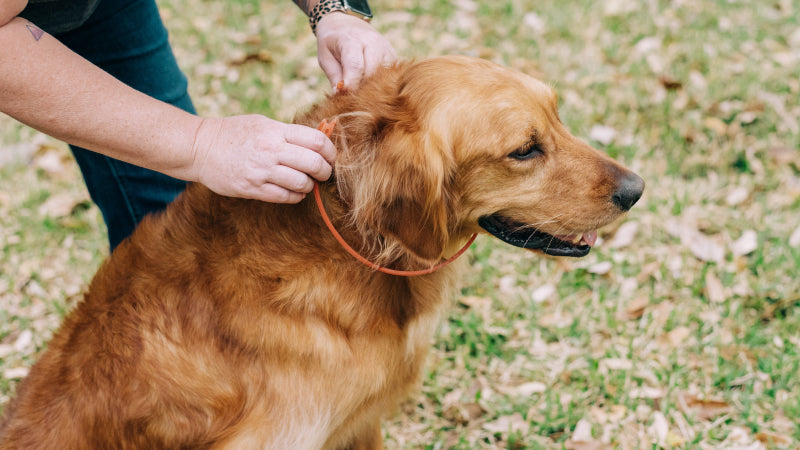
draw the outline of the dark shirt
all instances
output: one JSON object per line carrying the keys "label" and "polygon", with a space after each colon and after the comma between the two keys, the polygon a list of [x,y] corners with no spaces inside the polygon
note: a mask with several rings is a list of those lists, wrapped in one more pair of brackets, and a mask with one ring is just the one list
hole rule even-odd
{"label": "dark shirt", "polygon": [[19,16],[32,22],[39,27],[51,34],[57,34],[72,30],[78,27],[86,21],[92,13],[100,0],[29,0],[29,3]]}

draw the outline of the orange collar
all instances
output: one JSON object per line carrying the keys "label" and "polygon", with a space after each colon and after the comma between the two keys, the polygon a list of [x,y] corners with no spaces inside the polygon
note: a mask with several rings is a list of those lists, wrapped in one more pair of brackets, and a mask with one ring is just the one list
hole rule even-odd
{"label": "orange collar", "polygon": [[[315,182],[313,190],[318,209],[326,225],[332,234],[343,248],[360,262],[373,269],[387,274],[407,277],[428,274],[433,272],[449,264],[459,257],[469,248],[476,238],[477,234],[473,234],[466,244],[457,252],[448,259],[443,261],[436,265],[427,269],[412,271],[397,270],[383,267],[369,261],[350,246],[346,242],[334,227],[324,208],[319,188],[319,183]],[[335,117],[330,123],[325,118],[317,128],[330,137],[336,123]]]}

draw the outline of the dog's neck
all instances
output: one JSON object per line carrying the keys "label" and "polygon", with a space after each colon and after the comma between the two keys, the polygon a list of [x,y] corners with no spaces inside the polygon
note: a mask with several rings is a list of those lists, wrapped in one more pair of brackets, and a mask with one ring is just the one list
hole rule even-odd
{"label": "dog's neck", "polygon": [[321,183],[319,188],[322,205],[318,212],[321,218],[326,215],[330,221],[329,234],[335,238],[339,235],[338,241],[341,247],[352,254],[357,253],[352,257],[359,260],[372,270],[385,270],[413,273],[414,270],[424,266],[425,262],[421,261],[408,251],[387,251],[391,240],[376,230],[360,228],[353,222],[351,213],[352,203],[342,198],[338,191],[335,179],[331,179],[327,182]]}

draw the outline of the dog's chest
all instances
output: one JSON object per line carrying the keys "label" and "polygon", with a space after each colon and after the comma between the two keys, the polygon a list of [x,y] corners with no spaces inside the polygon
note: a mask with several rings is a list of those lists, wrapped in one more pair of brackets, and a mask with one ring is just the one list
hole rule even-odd
{"label": "dog's chest", "polygon": [[[262,367],[263,384],[260,391],[252,393],[254,404],[240,425],[241,431],[226,448],[283,448],[304,449],[339,448],[369,425],[393,412],[418,382],[438,319],[437,312],[416,317],[402,330],[387,330],[361,335],[345,336],[319,322],[310,320],[295,328],[296,333],[285,333],[286,343],[303,338],[302,348],[294,345],[281,361],[268,361]],[[263,427],[264,423],[272,423],[270,427]]]}
{"label": "dog's chest", "polygon": [[[233,317],[228,318],[242,341],[258,349],[250,361],[248,373],[239,373],[239,379],[250,388],[247,412],[240,425],[234,448],[339,448],[348,444],[348,438],[393,412],[417,385],[437,325],[443,311],[450,278],[444,271],[428,278],[408,282],[386,277],[342,276],[324,266],[308,269],[298,279],[285,278],[269,290],[266,309],[264,301],[237,306]],[[274,424],[264,428],[263,423]]]}

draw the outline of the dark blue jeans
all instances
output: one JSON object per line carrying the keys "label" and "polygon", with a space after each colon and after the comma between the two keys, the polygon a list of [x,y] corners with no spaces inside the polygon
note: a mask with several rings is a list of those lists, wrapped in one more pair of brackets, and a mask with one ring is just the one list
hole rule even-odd
{"label": "dark blue jeans", "polygon": [[[154,0],[101,0],[89,19],[77,29],[54,36],[68,47],[126,84],[157,99],[170,103],[191,113],[195,111],[187,92],[187,80],[178,67],[167,38],[167,31],[163,25]],[[70,146],[79,165],[92,199],[100,209],[108,229],[108,236],[112,250],[131,233],[138,223],[146,214],[162,210],[186,187],[186,182],[77,147]]]}

